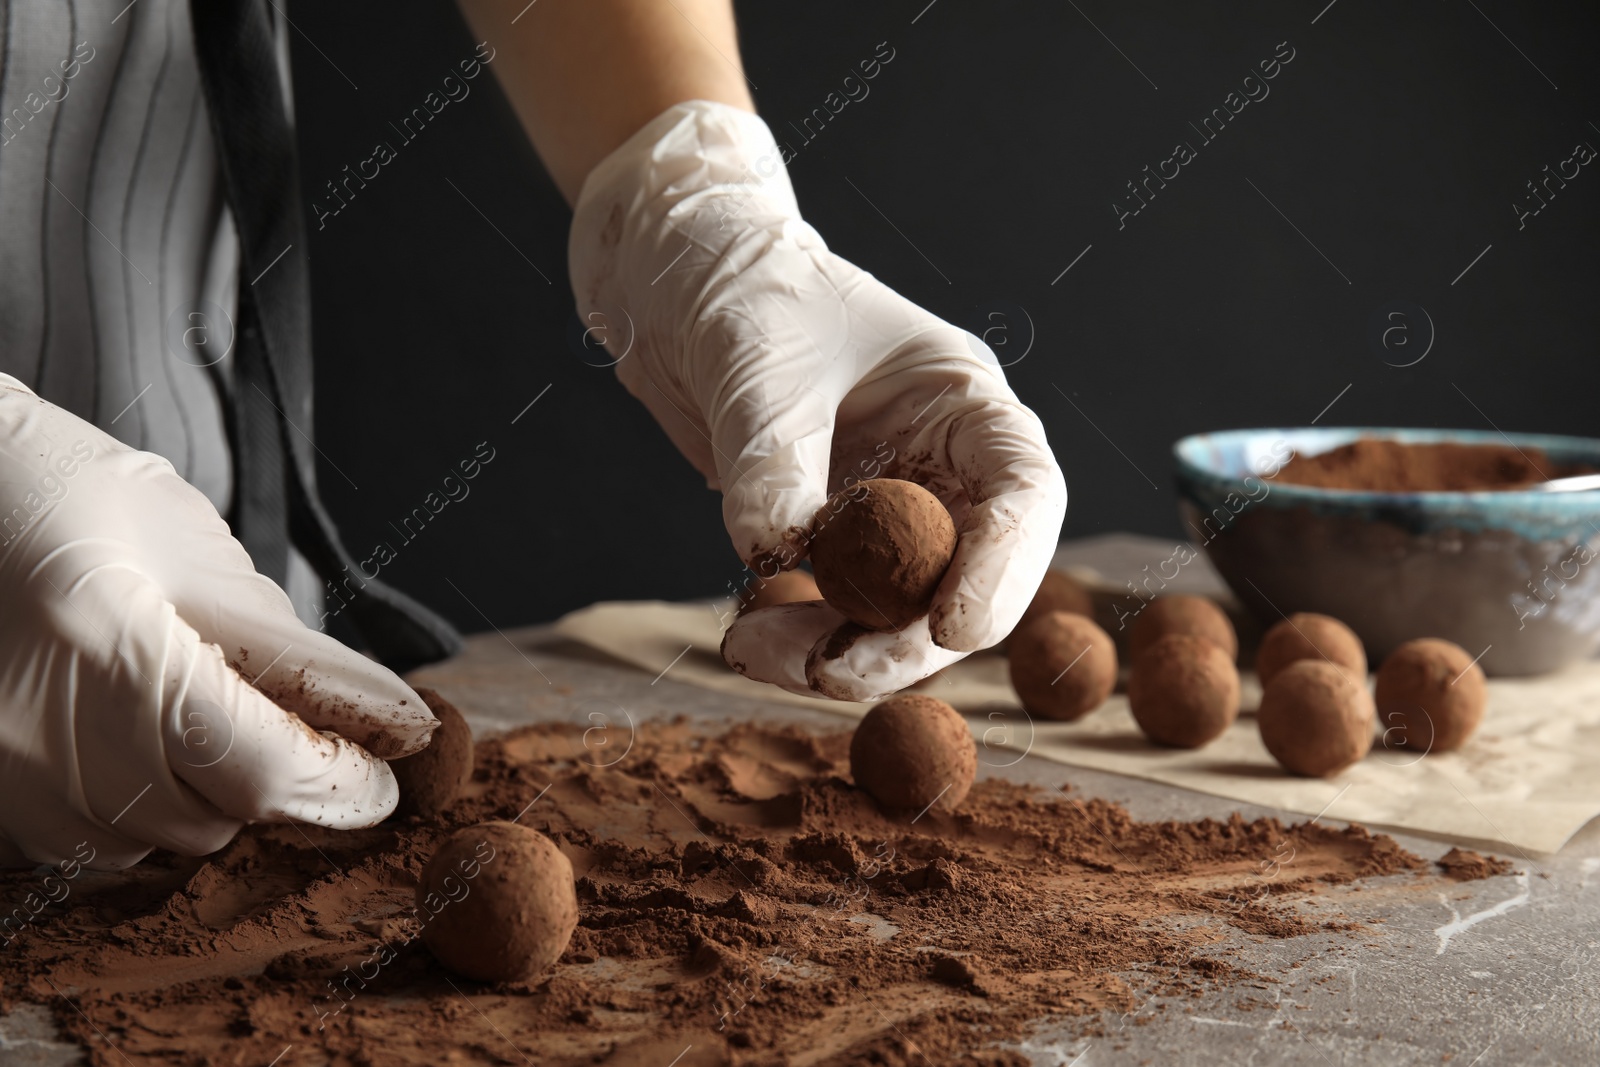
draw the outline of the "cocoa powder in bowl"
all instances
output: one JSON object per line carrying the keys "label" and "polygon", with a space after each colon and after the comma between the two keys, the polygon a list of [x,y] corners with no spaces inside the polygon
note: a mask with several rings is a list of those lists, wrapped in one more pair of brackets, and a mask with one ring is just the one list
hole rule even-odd
{"label": "cocoa powder in bowl", "polygon": [[1238,640],[1234,627],[1221,607],[1208,598],[1189,595],[1170,595],[1158,598],[1142,609],[1136,617],[1128,638],[1130,659],[1136,660],[1142,652],[1163,637],[1172,634],[1183,634],[1208,640],[1223,650],[1232,662],[1238,655]]}
{"label": "cocoa powder in bowl", "polygon": [[1331,616],[1303,612],[1290,615],[1270,628],[1264,636],[1256,656],[1256,671],[1263,688],[1284,668],[1297,661],[1307,659],[1325,660],[1349,670],[1357,679],[1364,680],[1367,672],[1367,660],[1361,640],[1348,626]]}
{"label": "cocoa powder in bowl", "polygon": [[810,557],[818,587],[828,603],[858,625],[875,631],[896,631],[928,613],[932,598],[954,555],[957,537],[953,520],[940,500],[919,485],[898,479],[877,479],[859,483],[834,495],[814,516]]}
{"label": "cocoa powder in bowl", "polygon": [[1319,488],[1381,492],[1492,491],[1521,489],[1554,478],[1596,473],[1595,468],[1582,464],[1561,464],[1552,461],[1544,451],[1533,446],[1517,447],[1500,444],[1471,444],[1459,442],[1408,443],[1384,438],[1364,437],[1318,455],[1296,455],[1276,476],[1277,481]]}
{"label": "cocoa powder in bowl", "polygon": [[388,762],[401,790],[396,815],[413,814],[431,818],[449,806],[469,781],[473,770],[473,742],[470,728],[458,710],[434,690],[420,687],[416,691],[439,722],[427,747],[415,754]]}
{"label": "cocoa powder in bowl", "polygon": [[1036,618],[1013,633],[1007,644],[1008,675],[1021,703],[1030,714],[1061,721],[1076,720],[1103,704],[1115,686],[1118,666],[1115,646],[1110,636],[1091,619],[1067,611],[1055,611]]}
{"label": "cocoa powder in bowl", "polygon": [[429,860],[417,889],[419,913],[432,915],[422,931],[422,939],[438,961],[462,976],[485,982],[515,981],[541,972],[562,955],[580,918],[571,863],[547,836],[510,822],[490,821],[458,830],[443,842]]}
{"label": "cocoa powder in bowl", "polygon": [[1362,678],[1324,659],[1301,659],[1280,670],[1266,686],[1257,715],[1261,738],[1269,753],[1288,771],[1308,777],[1329,777],[1361,760],[1371,748],[1375,707]]}
{"label": "cocoa powder in bowl", "polygon": [[1386,658],[1376,677],[1375,698],[1386,746],[1425,753],[1452,751],[1466,742],[1481,723],[1486,708],[1487,692],[1485,673],[1466,650],[1451,642],[1435,638],[1423,638],[1404,643]]}
{"label": "cocoa powder in bowl", "polygon": [[1236,720],[1240,702],[1240,678],[1231,656],[1222,648],[1206,639],[1174,632],[1158,639],[1135,658],[1129,679],[1127,694],[1134,719],[1149,739],[1159,744],[1182,748],[1199,748],[1221,735]]}
{"label": "cocoa powder in bowl", "polygon": [[902,694],[884,701],[872,708],[856,727],[849,749],[851,774],[856,784],[888,808],[919,810],[936,803],[945,810],[954,810],[964,800],[975,778],[977,762],[975,742],[965,719],[946,702],[920,694]]}

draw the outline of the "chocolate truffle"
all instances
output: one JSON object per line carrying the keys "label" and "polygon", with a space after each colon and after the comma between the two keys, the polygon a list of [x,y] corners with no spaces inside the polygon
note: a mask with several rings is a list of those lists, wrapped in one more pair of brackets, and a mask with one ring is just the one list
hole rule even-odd
{"label": "chocolate truffle", "polygon": [[1027,713],[1050,719],[1068,721],[1077,719],[1103,704],[1115,685],[1117,674],[1116,648],[1109,634],[1089,618],[1065,611],[1052,611],[1015,630],[1008,642],[1007,653],[1010,681]]}
{"label": "chocolate truffle", "polygon": [[1092,618],[1093,608],[1091,593],[1069,573],[1051,568],[1046,573],[1038,589],[1018,623],[1016,630],[1043,615],[1053,611],[1064,611]]}
{"label": "chocolate truffle", "polygon": [[1375,700],[1386,746],[1423,753],[1451,751],[1460,747],[1480,725],[1485,711],[1487,696],[1485,673],[1464,648],[1446,640],[1423,637],[1402,644],[1386,658],[1377,674]]}
{"label": "chocolate truffle", "polygon": [[749,582],[740,597],[741,605],[738,611],[739,616],[764,608],[792,603],[822,600],[823,596],[811,574],[801,569],[776,573],[772,578],[763,579],[758,577]]}
{"label": "chocolate truffle", "polygon": [[1129,633],[1128,646],[1131,661],[1137,661],[1140,654],[1161,638],[1170,634],[1183,634],[1208,640],[1223,650],[1232,662],[1238,655],[1238,640],[1233,625],[1221,607],[1207,597],[1186,595],[1171,595],[1158,598],[1140,610]]}
{"label": "chocolate truffle", "polygon": [[944,810],[954,810],[966,796],[976,775],[976,746],[966,720],[946,702],[925,695],[901,693],[874,706],[859,723],[850,745],[851,774],[856,784],[885,807],[919,811],[936,802]]}
{"label": "chocolate truffle", "polygon": [[899,630],[928,612],[934,593],[953,557],[957,538],[954,521],[938,498],[914,483],[893,479],[864,481],[834,495],[815,515],[810,555],[818,587],[828,603],[858,625],[877,631]]}
{"label": "chocolate truffle", "polygon": [[1349,627],[1333,617],[1312,613],[1295,613],[1280,621],[1269,629],[1263,638],[1256,657],[1256,671],[1263,687],[1269,684],[1273,677],[1291,663],[1306,659],[1317,659],[1331,662],[1350,671],[1357,681],[1364,681],[1367,670],[1367,661],[1361,641]]}
{"label": "chocolate truffle", "polygon": [[1257,716],[1262,741],[1271,755],[1289,772],[1310,777],[1328,777],[1358,762],[1371,748],[1375,708],[1364,682],[1364,677],[1321,658],[1296,660],[1276,673],[1265,688]]}
{"label": "chocolate truffle", "polygon": [[413,814],[431,818],[450,805],[470,779],[473,768],[473,742],[470,729],[459,711],[434,690],[420,687],[416,691],[439,722],[427,747],[415,754],[388,762],[400,788],[400,799],[395,814]]}
{"label": "chocolate truffle", "polygon": [[1131,712],[1141,730],[1155,743],[1180,748],[1199,748],[1222,734],[1236,720],[1240,702],[1240,677],[1231,655],[1210,640],[1182,633],[1168,633],[1144,649],[1133,662],[1127,691]]}
{"label": "chocolate truffle", "polygon": [[424,869],[417,891],[419,917],[424,921],[421,937],[438,961],[462,976],[484,982],[513,981],[530,977],[550,966],[564,952],[579,919],[572,865],[549,838],[535,831],[506,821],[492,821],[457,830],[438,847]]}

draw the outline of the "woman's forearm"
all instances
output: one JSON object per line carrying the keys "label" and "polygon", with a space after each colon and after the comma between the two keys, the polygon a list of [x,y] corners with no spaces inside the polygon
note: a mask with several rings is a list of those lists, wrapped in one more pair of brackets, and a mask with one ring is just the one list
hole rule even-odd
{"label": "woman's forearm", "polygon": [[671,105],[698,98],[754,110],[740,61],[731,0],[533,0],[458,0],[475,36],[497,50],[493,68],[535,147],[568,203],[574,202],[590,169],[633,133]]}

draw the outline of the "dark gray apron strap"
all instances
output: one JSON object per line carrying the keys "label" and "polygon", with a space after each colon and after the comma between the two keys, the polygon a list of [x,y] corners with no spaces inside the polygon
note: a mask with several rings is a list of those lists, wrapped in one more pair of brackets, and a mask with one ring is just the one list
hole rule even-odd
{"label": "dark gray apron strap", "polygon": [[461,648],[461,637],[446,620],[396,589],[362,576],[316,493],[312,444],[312,380],[309,282],[293,134],[286,112],[267,0],[190,0],[196,50],[221,169],[240,244],[238,358],[229,423],[235,459],[235,506],[229,522],[261,572],[283,584],[291,541],[325,580],[336,584],[359,633],[380,660],[395,670],[404,670],[450,656]]}

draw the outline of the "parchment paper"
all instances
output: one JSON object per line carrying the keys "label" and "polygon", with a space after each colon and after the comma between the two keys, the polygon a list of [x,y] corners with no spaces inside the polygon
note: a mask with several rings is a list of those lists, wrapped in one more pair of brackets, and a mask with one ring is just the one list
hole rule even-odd
{"label": "parchment paper", "polygon": [[[1530,679],[1491,679],[1485,723],[1462,751],[1428,755],[1376,746],[1365,760],[1331,780],[1309,780],[1285,775],[1260,743],[1253,710],[1261,694],[1253,674],[1244,674],[1243,715],[1225,735],[1199,751],[1175,751],[1150,745],[1139,731],[1121,693],[1077,723],[1029,721],[1009,687],[1004,657],[982,652],[944,671],[917,690],[942,698],[967,714],[980,747],[980,762],[993,766],[1010,763],[1028,752],[1057,762],[1118,773],[1293,812],[1529,851],[1554,852],[1600,811],[1600,660],[1553,675]],[[560,633],[640,668],[650,675],[774,703],[804,706],[858,719],[870,705],[803,697],[744,678],[722,664],[718,605],[652,602],[604,602],[567,615],[555,625]],[[1082,577],[1122,583],[1085,565],[1076,550],[1057,557]],[[1150,542],[1160,560],[1171,551],[1171,542]],[[1209,582],[1198,573],[1194,591],[1208,591]],[[1126,555],[1141,566],[1148,561],[1134,548]]]}

